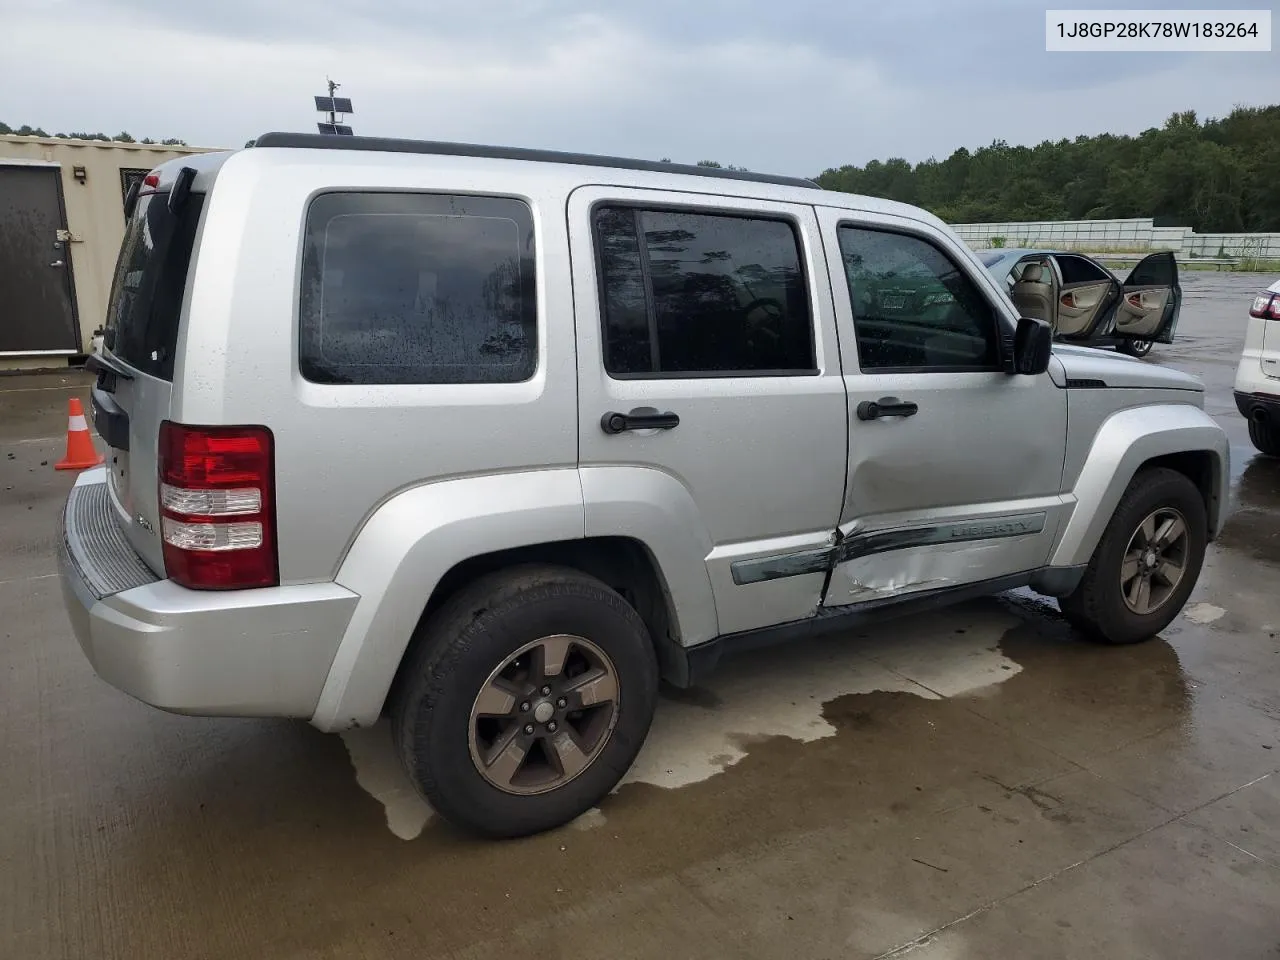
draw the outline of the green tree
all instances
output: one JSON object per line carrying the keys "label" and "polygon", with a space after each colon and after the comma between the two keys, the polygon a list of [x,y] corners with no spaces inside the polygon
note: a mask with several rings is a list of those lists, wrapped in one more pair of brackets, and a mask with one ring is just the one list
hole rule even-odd
{"label": "green tree", "polygon": [[[69,139],[92,140],[107,142],[140,143],[154,145],[157,141],[149,137],[137,140],[127,132],[122,132],[113,137],[107,135],[101,132],[93,133],[73,131],[69,133],[58,132],[52,136],[58,139]],[[0,122],[0,135],[11,134],[22,136],[51,137],[48,133],[41,128],[24,125],[16,129],[12,128],[7,123]],[[186,141],[178,139],[167,139],[160,142],[166,145],[176,145],[187,146]]]}
{"label": "green tree", "polygon": [[879,196],[918,204],[951,222],[1165,216],[1199,231],[1280,231],[1280,153],[1274,147],[1280,140],[1280,106],[1235,109],[1226,117],[1201,121],[1193,110],[1174,113],[1162,124],[1133,136],[1106,134],[1048,141],[1032,146],[1013,146],[1001,139],[972,151],[962,146],[944,160],[931,158],[912,165],[899,157],[828,169],[815,178],[826,189]]}

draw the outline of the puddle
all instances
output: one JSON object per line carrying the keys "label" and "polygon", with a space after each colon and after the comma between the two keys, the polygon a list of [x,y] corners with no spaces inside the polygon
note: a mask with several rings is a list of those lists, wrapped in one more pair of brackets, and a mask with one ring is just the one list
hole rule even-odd
{"label": "puddle", "polygon": [[720,705],[710,710],[682,700],[661,702],[647,744],[622,783],[642,782],[665,788],[678,788],[713,777],[744,759],[753,741],[780,736],[804,743],[836,735],[837,729],[823,714],[824,705],[840,697],[877,692],[909,693],[929,700],[977,692],[1015,676],[1021,668],[994,645],[1013,619],[990,611],[975,624],[972,618],[933,616],[895,621],[860,639],[833,639],[780,647],[725,662],[704,686]]}
{"label": "puddle", "polygon": [[351,729],[340,734],[355,769],[357,784],[384,806],[388,829],[401,840],[416,839],[433,815],[431,808],[417,793],[400,764],[394,748],[388,722],[384,720],[371,727]]}
{"label": "puddle", "polygon": [[[999,638],[1020,619],[999,604],[987,602],[923,616],[894,620],[871,632],[786,645],[726,660],[706,684],[693,691],[664,690],[646,744],[620,785],[640,783],[673,790],[715,777],[746,758],[753,743],[780,737],[804,743],[835,736],[839,729],[824,713],[824,706],[851,695],[877,693],[909,694],[929,701],[965,695],[981,696],[1022,671],[1019,665],[1000,651]],[[416,793],[399,763],[385,721],[374,726],[342,733],[360,786],[384,806],[388,829],[406,841],[418,837],[433,815],[429,807]],[[606,822],[600,810],[592,810],[572,825],[586,831]]]}

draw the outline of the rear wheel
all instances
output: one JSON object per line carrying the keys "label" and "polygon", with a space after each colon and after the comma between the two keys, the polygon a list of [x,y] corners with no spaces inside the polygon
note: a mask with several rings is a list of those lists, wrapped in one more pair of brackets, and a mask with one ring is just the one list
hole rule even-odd
{"label": "rear wheel", "polygon": [[1144,357],[1149,354],[1153,345],[1153,340],[1126,340],[1121,343],[1120,348],[1122,352],[1134,357]]}
{"label": "rear wheel", "polygon": [[1266,455],[1274,457],[1280,457],[1280,427],[1270,422],[1261,422],[1250,419],[1248,423],[1250,439],[1257,450]]}
{"label": "rear wheel", "polygon": [[459,826],[493,837],[521,836],[569,822],[602,800],[628,770],[648,732],[656,701],[659,669],[644,622],[622,597],[599,580],[565,567],[524,567],[482,577],[451,599],[425,624],[393,707],[393,726],[401,759],[418,789],[441,815]]}
{"label": "rear wheel", "polygon": [[1070,622],[1091,638],[1108,644],[1129,644],[1154,637],[1178,615],[1197,581],[1207,545],[1207,513],[1198,488],[1184,475],[1164,467],[1139,472],[1122,498],[1091,559],[1082,581],[1073,593],[1059,601],[1063,613]]}

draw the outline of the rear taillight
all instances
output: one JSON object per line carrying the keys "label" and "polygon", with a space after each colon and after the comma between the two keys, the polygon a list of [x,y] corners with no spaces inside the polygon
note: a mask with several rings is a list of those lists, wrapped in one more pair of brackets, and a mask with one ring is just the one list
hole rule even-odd
{"label": "rear taillight", "polygon": [[161,426],[159,442],[159,503],[164,562],[168,576],[176,583],[194,589],[235,589],[276,585],[278,580],[273,488],[273,436],[266,427],[197,427],[165,421]]}
{"label": "rear taillight", "polygon": [[1250,316],[1256,318],[1280,319],[1280,295],[1275,295],[1269,292],[1263,292],[1256,296],[1249,310]]}

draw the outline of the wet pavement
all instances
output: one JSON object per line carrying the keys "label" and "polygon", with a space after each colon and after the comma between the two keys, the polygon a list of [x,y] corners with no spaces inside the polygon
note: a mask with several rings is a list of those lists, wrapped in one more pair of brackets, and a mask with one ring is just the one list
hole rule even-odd
{"label": "wet pavement", "polygon": [[1280,464],[1256,457],[1230,395],[1249,296],[1272,277],[1188,272],[1179,340],[1148,359],[1195,372],[1209,384],[1207,407],[1233,438],[1233,515],[1184,614],[1158,639],[1130,648],[1104,649],[1076,639],[1049,602],[1020,591],[838,637],[731,659],[705,688],[665,695],[649,742],[625,784],[599,808],[563,830],[512,843],[477,842],[436,821],[399,775],[383,728],[326,736],[301,723],[176,717],[142,706],[97,680],[75,643],[62,610],[53,554],[57,516],[73,477],[51,469],[61,453],[68,396],[86,396],[88,379],[78,374],[0,379],[0,958],[290,958],[831,957],[1280,957]]}

